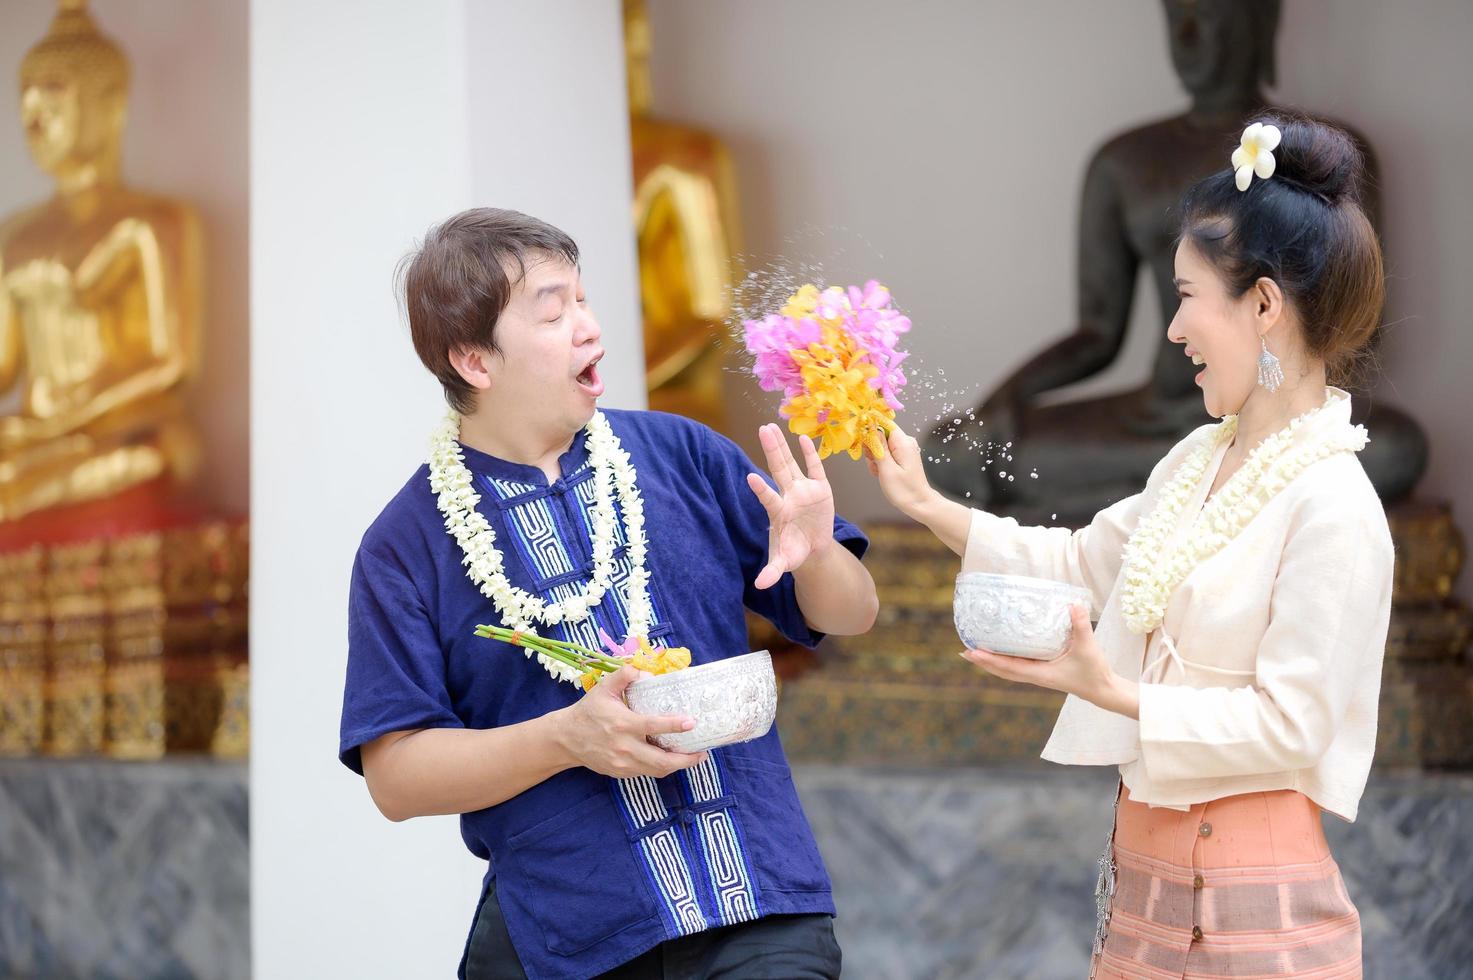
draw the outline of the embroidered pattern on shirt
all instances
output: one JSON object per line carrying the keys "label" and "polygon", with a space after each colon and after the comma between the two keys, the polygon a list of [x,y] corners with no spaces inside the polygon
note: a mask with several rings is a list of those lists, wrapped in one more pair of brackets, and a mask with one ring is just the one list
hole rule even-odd
{"label": "embroidered pattern on shirt", "polygon": [[[575,572],[571,558],[561,537],[556,517],[548,503],[549,489],[507,480],[485,477],[484,481],[500,500],[505,517],[513,530],[517,549],[538,580],[534,586],[538,591],[544,588],[548,580],[556,579]],[[592,469],[585,464],[568,481],[580,480],[579,487],[588,486],[591,505],[592,480],[583,475]],[[615,526],[621,531],[621,520]]]}
{"label": "embroidered pattern on shirt", "polygon": [[[660,785],[650,777],[613,780],[614,796],[641,859],[646,877],[659,898],[669,935],[678,936],[755,919],[761,914],[752,872],[714,751],[702,765],[687,771],[682,780],[690,801],[672,813],[662,795]],[[576,562],[565,536],[580,529],[560,524],[552,499],[559,494],[576,502],[575,512],[585,541],[591,540],[594,491],[591,469],[586,463],[563,481],[563,490],[478,475],[500,509],[510,532],[511,545],[535,581],[532,588],[553,602],[579,593],[592,571],[589,562]],[[629,622],[625,593],[631,569],[622,519],[615,522],[615,572],[611,588],[589,619],[557,626],[564,638],[596,649],[601,646],[597,633],[599,626],[622,638]],[[652,584],[650,642],[657,647],[668,646],[672,626],[664,617]],[[716,908],[705,910],[690,865],[698,861]],[[691,844],[682,843],[679,825],[687,826]]]}
{"label": "embroidered pattern on shirt", "polygon": [[[731,925],[755,919],[761,915],[749,865],[736,826],[729,809],[724,807],[707,809],[699,808],[695,822],[711,887],[722,925]],[[703,763],[685,771],[684,780],[694,804],[711,803],[724,800],[723,783],[716,751],[712,751]]]}
{"label": "embroidered pattern on shirt", "polygon": [[[580,594],[592,572],[591,555],[587,561],[575,563],[550,502],[554,491],[546,487],[480,475],[483,486],[492,492],[509,527],[512,547],[534,578],[531,588],[549,601],[558,601]],[[610,589],[593,612],[593,616],[580,622],[560,624],[553,632],[561,631],[562,638],[595,649],[602,649],[597,630],[602,627],[611,635],[623,638],[629,619],[627,589],[632,565],[628,557],[622,517],[616,500],[615,543],[615,567]],[[594,492],[591,466],[585,464],[562,482],[571,490],[586,541],[591,541]],[[671,631],[652,586],[649,640],[653,643]]]}
{"label": "embroidered pattern on shirt", "polygon": [[636,832],[651,829],[638,837],[638,846],[644,859],[646,872],[661,898],[668,925],[676,935],[688,935],[708,929],[710,925],[700,908],[693,881],[672,821],[661,797],[658,785],[650,776],[614,780],[625,817]]}

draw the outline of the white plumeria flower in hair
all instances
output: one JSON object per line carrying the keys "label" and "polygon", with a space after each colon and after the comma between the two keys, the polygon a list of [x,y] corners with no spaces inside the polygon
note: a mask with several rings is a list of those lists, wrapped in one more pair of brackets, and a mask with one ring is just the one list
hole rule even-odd
{"label": "white plumeria flower in hair", "polygon": [[1236,186],[1239,191],[1247,191],[1254,174],[1265,181],[1275,172],[1276,162],[1272,152],[1281,142],[1281,131],[1273,124],[1253,123],[1244,130],[1240,140],[1240,146],[1234,150],[1231,160],[1235,175]]}

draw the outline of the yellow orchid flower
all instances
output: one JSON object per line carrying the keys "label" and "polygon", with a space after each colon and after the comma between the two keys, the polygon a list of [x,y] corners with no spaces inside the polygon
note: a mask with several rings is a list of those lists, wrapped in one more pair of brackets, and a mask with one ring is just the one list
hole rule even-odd
{"label": "yellow orchid flower", "polygon": [[797,435],[808,435],[819,443],[820,458],[844,451],[853,459],[859,460],[867,448],[876,457],[884,454],[887,432],[893,427],[894,411],[870,381],[879,373],[847,333],[824,324],[822,343],[811,344],[808,349],[793,352],[793,359],[800,369],[804,392],[789,400],[782,408],[788,417],[790,431]]}
{"label": "yellow orchid flower", "polygon": [[820,296],[820,292],[815,284],[806,284],[788,298],[782,310],[782,315],[796,320],[812,316],[817,307]]}
{"label": "yellow orchid flower", "polygon": [[862,286],[819,288],[815,283],[804,284],[788,297],[780,313],[743,321],[746,348],[754,357],[753,369],[763,390],[783,390],[785,400],[780,410],[794,434],[812,436],[819,445],[820,458],[844,451],[857,461],[867,452],[879,458],[885,454],[888,434],[894,427],[895,412],[902,407],[897,396],[907,379],[900,365],[907,355],[896,348],[900,337],[911,329],[910,320],[895,309],[889,290],[873,279]]}
{"label": "yellow orchid flower", "polygon": [[665,674],[684,669],[691,664],[691,654],[688,648],[653,648],[646,638],[640,637],[638,641],[640,649],[630,660],[631,665],[640,670],[655,674]]}
{"label": "yellow orchid flower", "polygon": [[689,648],[667,648],[662,651],[664,661],[667,668],[666,672],[672,672],[684,669],[691,665],[691,653]]}
{"label": "yellow orchid flower", "polygon": [[639,649],[631,658],[631,664],[638,669],[653,673],[652,667],[657,657],[656,651],[651,645],[646,637],[640,636],[636,638]]}

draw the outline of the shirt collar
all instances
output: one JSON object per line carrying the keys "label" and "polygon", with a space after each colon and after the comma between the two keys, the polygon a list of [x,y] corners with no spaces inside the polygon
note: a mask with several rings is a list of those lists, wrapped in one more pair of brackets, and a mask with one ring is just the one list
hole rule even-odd
{"label": "shirt collar", "polygon": [[[466,466],[473,472],[496,479],[543,487],[549,486],[546,475],[539,466],[514,462],[502,459],[460,443]],[[578,472],[587,460],[587,429],[579,429],[568,450],[559,457],[560,482],[565,481]]]}

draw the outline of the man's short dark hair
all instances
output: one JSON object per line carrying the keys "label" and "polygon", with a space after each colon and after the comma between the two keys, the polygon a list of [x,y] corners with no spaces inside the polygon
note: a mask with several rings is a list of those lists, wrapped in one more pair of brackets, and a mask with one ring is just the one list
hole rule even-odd
{"label": "man's short dark hair", "polygon": [[494,330],[515,286],[522,281],[530,264],[547,259],[561,259],[576,267],[578,263],[578,247],[569,235],[547,223],[515,211],[492,208],[476,208],[461,212],[429,230],[421,245],[401,261],[399,275],[414,348],[424,365],[441,381],[448,403],[464,415],[474,410],[474,388],[463,379],[449,361],[455,350],[482,350],[499,353]]}

